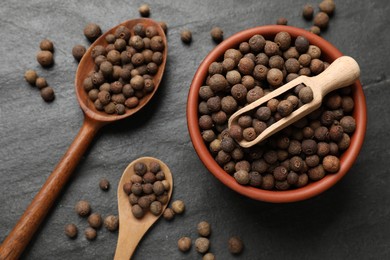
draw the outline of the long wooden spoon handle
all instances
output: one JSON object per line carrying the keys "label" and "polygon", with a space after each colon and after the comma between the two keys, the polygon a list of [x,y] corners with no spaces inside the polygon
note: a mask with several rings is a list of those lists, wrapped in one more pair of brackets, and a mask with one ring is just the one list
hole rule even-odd
{"label": "long wooden spoon handle", "polygon": [[316,87],[321,88],[322,92],[322,96],[324,96],[328,93],[339,88],[345,87],[350,85],[354,83],[360,75],[360,69],[358,63],[351,57],[347,56],[343,56],[333,61],[327,69],[317,76],[313,77],[312,80],[315,81]]}
{"label": "long wooden spoon handle", "polygon": [[69,179],[72,173],[100,127],[103,124],[86,117],[82,126],[79,132],[63,157],[56,167],[26,210],[8,236],[4,241],[0,247],[0,260],[11,260],[18,259],[49,211],[54,202]]}

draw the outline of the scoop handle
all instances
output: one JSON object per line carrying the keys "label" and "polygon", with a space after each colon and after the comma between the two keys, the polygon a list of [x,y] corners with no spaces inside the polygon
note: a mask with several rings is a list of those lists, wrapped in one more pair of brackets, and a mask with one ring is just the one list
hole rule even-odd
{"label": "scoop handle", "polygon": [[10,233],[3,242],[0,247],[0,260],[11,260],[18,259],[48,213],[53,204],[70,177],[73,171],[90,144],[98,130],[103,124],[86,117],[82,126],[79,132],[63,157],[56,167],[47,179],[45,183],[35,197]]}
{"label": "scoop handle", "polygon": [[330,92],[337,89],[348,86],[354,83],[360,75],[360,69],[358,64],[352,57],[346,56],[342,56],[331,63],[329,67],[324,71],[320,74],[312,78],[313,81],[315,81],[315,88],[321,88],[322,96],[324,96]]}

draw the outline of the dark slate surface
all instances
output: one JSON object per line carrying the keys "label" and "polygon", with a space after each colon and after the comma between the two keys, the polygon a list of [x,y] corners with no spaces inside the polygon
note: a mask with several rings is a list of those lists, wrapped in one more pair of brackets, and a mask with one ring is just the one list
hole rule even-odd
{"label": "dark slate surface", "polygon": [[[168,21],[169,58],[163,84],[150,104],[132,118],[103,128],[82,159],[71,180],[23,255],[23,259],[112,259],[118,234],[101,229],[95,242],[88,242],[82,234],[74,241],[66,238],[63,232],[64,224],[75,222],[82,233],[87,223],[73,212],[74,204],[81,199],[90,200],[94,211],[105,215],[117,213],[116,198],[116,186],[125,167],[133,160],[142,156],[154,156],[166,162],[174,174],[175,184],[173,198],[186,201],[187,211],[172,222],[161,220],[153,227],[140,244],[133,259],[201,259],[193,248],[189,254],[181,254],[176,247],[177,238],[184,236],[196,237],[195,227],[200,220],[207,220],[212,224],[211,251],[220,259],[236,259],[228,253],[226,243],[230,235],[241,235],[246,247],[239,259],[383,259],[390,257],[390,176],[388,172],[390,112],[387,100],[390,95],[388,62],[390,50],[390,2],[385,0],[367,1],[337,1],[337,13],[330,23],[330,29],[322,35],[343,52],[356,58],[361,67],[361,76],[368,107],[368,124],[365,142],[357,162],[346,177],[332,189],[317,197],[303,202],[279,205],[254,201],[241,196],[225,187],[208,172],[198,158],[191,144],[186,125],[185,109],[187,95],[192,78],[200,62],[213,47],[209,32],[213,25],[222,26],[226,37],[246,28],[273,23],[281,16],[287,16],[290,25],[306,28],[310,25],[300,17],[301,7],[309,1],[256,0],[238,1],[229,0],[207,1],[171,1],[150,1],[153,19]],[[43,0],[19,1],[3,0],[0,4],[0,184],[0,242],[4,239],[64,153],[81,126],[83,115],[76,101],[73,82],[77,65],[70,53],[74,44],[87,44],[82,32],[86,22],[97,22],[105,30],[124,20],[138,17],[137,10],[142,1],[55,1]],[[43,103],[38,91],[24,82],[23,75],[26,69],[34,69],[54,87],[57,99],[51,104]],[[35,59],[40,40],[47,37],[55,42],[55,66],[47,70],[40,68]],[[178,34],[184,27],[193,31],[193,43],[189,46],[182,45]],[[107,194],[99,190],[98,183],[101,177],[107,177],[113,187]]]}

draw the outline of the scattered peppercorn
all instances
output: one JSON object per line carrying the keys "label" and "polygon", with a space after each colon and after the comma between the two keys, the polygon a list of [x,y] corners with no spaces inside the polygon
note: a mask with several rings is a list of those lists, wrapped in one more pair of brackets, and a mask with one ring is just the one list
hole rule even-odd
{"label": "scattered peppercorn", "polygon": [[217,43],[221,42],[223,39],[223,30],[219,27],[215,27],[211,30],[210,34],[213,40]]}
{"label": "scattered peppercorn", "polygon": [[84,34],[86,37],[90,42],[94,42],[102,33],[100,26],[94,23],[90,23],[86,25],[84,29]]}
{"label": "scattered peppercorn", "polygon": [[38,52],[36,57],[39,64],[43,67],[49,67],[53,65],[54,61],[53,57],[53,53],[49,51],[43,50],[42,50]]}
{"label": "scattered peppercorn", "polygon": [[172,203],[172,210],[177,214],[183,214],[185,210],[185,205],[183,201],[181,200],[177,200]]}
{"label": "scattered peppercorn", "polygon": [[182,31],[181,32],[181,38],[182,42],[187,44],[191,43],[192,39],[192,35],[191,31],[190,31],[186,29]]}
{"label": "scattered peppercorn", "polygon": [[211,230],[210,224],[208,222],[204,221],[200,222],[199,222],[197,226],[197,230],[199,235],[205,237],[206,237],[210,236]]}
{"label": "scattered peppercorn", "polygon": [[48,51],[52,52],[54,51],[54,47],[53,42],[47,39],[45,39],[40,42],[40,49],[43,51]]}
{"label": "scattered peppercorn", "polygon": [[209,250],[210,244],[210,240],[204,237],[200,237],[196,239],[194,244],[195,244],[196,251],[203,254],[204,253],[205,253]]}
{"label": "scattered peppercorn", "polygon": [[47,86],[45,87],[40,91],[42,99],[46,102],[50,102],[54,100],[55,98],[54,91],[52,87]]}
{"label": "scattered peppercorn", "polygon": [[78,230],[75,224],[67,224],[65,227],[65,232],[66,236],[67,236],[72,239],[76,238],[78,233]]}
{"label": "scattered peppercorn", "polygon": [[91,241],[96,239],[97,235],[97,233],[95,229],[91,227],[87,227],[85,230],[85,234],[84,232],[86,238]]}
{"label": "scattered peppercorn", "polygon": [[232,236],[228,241],[228,248],[230,253],[235,254],[240,254],[242,251],[244,246],[242,241],[239,237],[235,236]]}
{"label": "scattered peppercorn", "polygon": [[163,215],[164,219],[168,220],[168,221],[173,219],[175,215],[175,212],[170,208],[166,208],[163,213]]}
{"label": "scattered peppercorn", "polygon": [[179,239],[177,245],[178,243],[178,247],[180,251],[185,252],[189,251],[190,247],[191,249],[192,242],[191,238],[187,237],[183,237]]}
{"label": "scattered peppercorn", "polygon": [[24,75],[25,80],[29,83],[29,84],[34,86],[38,77],[37,73],[35,72],[37,71],[31,70],[27,70]]}
{"label": "scattered peppercorn", "polygon": [[104,220],[104,225],[106,229],[112,232],[116,231],[118,229],[119,225],[119,221],[118,217],[113,215],[108,215]]}
{"label": "scattered peppercorn", "polygon": [[88,222],[91,227],[95,229],[99,229],[102,226],[103,222],[101,215],[97,213],[92,213],[88,218]]}
{"label": "scattered peppercorn", "polygon": [[100,180],[99,185],[100,189],[104,191],[107,191],[109,189],[110,185],[109,181],[106,179],[104,178]]}
{"label": "scattered peppercorn", "polygon": [[287,25],[288,24],[288,20],[284,17],[281,17],[277,19],[276,24],[279,25]]}
{"label": "scattered peppercorn", "polygon": [[302,15],[306,20],[311,20],[313,18],[314,10],[313,6],[309,4],[305,4],[307,5],[304,5]]}
{"label": "scattered peppercorn", "polygon": [[85,217],[89,215],[91,211],[91,208],[89,202],[85,201],[86,200],[82,200],[78,202],[77,203],[75,206],[75,210],[78,215],[82,217]]}
{"label": "scattered peppercorn", "polygon": [[150,9],[149,5],[145,4],[142,4],[139,8],[138,10],[141,16],[144,17],[149,17],[150,15]]}

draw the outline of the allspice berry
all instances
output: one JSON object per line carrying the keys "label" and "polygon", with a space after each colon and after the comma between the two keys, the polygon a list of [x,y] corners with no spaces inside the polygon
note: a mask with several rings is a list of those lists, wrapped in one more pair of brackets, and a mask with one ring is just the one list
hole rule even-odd
{"label": "allspice berry", "polygon": [[119,221],[118,217],[113,215],[108,215],[104,220],[104,225],[106,228],[108,230],[112,232],[116,231],[117,230],[119,225]]}
{"label": "allspice berry", "polygon": [[77,203],[75,206],[75,210],[79,216],[84,217],[88,216],[90,214],[91,210],[91,208],[89,202],[85,201],[86,200],[82,200],[78,202]]}
{"label": "allspice berry", "polygon": [[27,70],[24,75],[25,80],[29,83],[29,84],[34,86],[36,82],[36,80],[38,77],[37,73],[35,72],[37,71],[31,70]]}
{"label": "allspice berry", "polygon": [[91,227],[87,227],[85,230],[85,234],[84,232],[86,238],[91,241],[96,239],[97,235],[97,233],[95,229]]}
{"label": "allspice berry", "polygon": [[209,223],[205,221],[201,221],[203,222],[198,223],[197,228],[198,233],[200,236],[207,237],[209,236],[211,232],[211,228]]}
{"label": "allspice berry", "polygon": [[210,253],[206,253],[203,257],[202,260],[215,260],[216,259],[214,254],[209,252]]}
{"label": "allspice berry", "polygon": [[102,225],[103,221],[101,215],[97,213],[92,213],[88,218],[88,222],[91,227],[95,229],[99,229]]}
{"label": "allspice berry", "polygon": [[168,221],[173,219],[175,214],[175,212],[170,208],[166,208],[163,213],[163,215],[164,219],[168,220]]}
{"label": "allspice berry", "polygon": [[200,237],[195,240],[195,247],[197,251],[197,252],[201,253],[205,253],[209,250],[210,244],[210,240],[204,237]]}
{"label": "allspice berry", "polygon": [[68,237],[73,239],[77,237],[78,231],[78,230],[75,224],[67,224],[65,227],[64,231],[65,231],[66,236],[68,236]]}
{"label": "allspice berry", "polygon": [[228,242],[228,248],[230,253],[235,254],[240,254],[242,251],[244,246],[242,241],[239,237],[235,236],[234,236],[230,238]]}
{"label": "allspice berry", "polygon": [[179,239],[177,243],[178,245],[178,249],[183,252],[186,252],[191,248],[192,242],[191,238],[187,237],[183,237]]}
{"label": "allspice berry", "polygon": [[42,51],[42,50],[38,52],[36,57],[39,64],[43,67],[49,67],[53,65],[54,61],[53,57],[53,53],[49,51]]}
{"label": "allspice berry", "polygon": [[49,102],[53,101],[55,97],[53,88],[48,86],[44,88],[40,91],[41,96],[45,102]]}
{"label": "allspice berry", "polygon": [[48,51],[52,52],[54,51],[54,47],[53,42],[47,39],[45,39],[40,42],[40,49],[43,51]]}
{"label": "allspice berry", "polygon": [[75,45],[72,50],[72,54],[74,58],[78,61],[82,60],[81,59],[84,55],[86,51],[86,48],[82,45]]}
{"label": "allspice berry", "polygon": [[182,42],[187,44],[191,43],[192,39],[192,35],[191,31],[190,31],[186,29],[182,31],[181,32],[181,38]]}
{"label": "allspice berry", "polygon": [[185,210],[185,205],[183,201],[181,200],[177,200],[172,203],[172,210],[177,214],[182,214]]}
{"label": "allspice berry", "polygon": [[314,10],[313,6],[309,4],[307,4],[303,7],[302,16],[307,20],[311,20],[313,18]]}
{"label": "allspice berry", "polygon": [[328,27],[329,21],[329,17],[327,13],[323,12],[320,12],[315,15],[314,20],[313,22],[315,26],[317,26],[322,30],[326,29]]}
{"label": "allspice berry", "polygon": [[287,25],[288,24],[288,20],[284,17],[281,17],[277,19],[276,24],[279,25]]}
{"label": "allspice berry", "polygon": [[88,23],[84,29],[84,34],[86,37],[90,42],[94,42],[102,33],[100,26],[94,23]]}
{"label": "allspice berry", "polygon": [[106,179],[104,178],[100,180],[99,185],[100,189],[104,191],[107,191],[109,189],[110,185],[109,181]]}
{"label": "allspice berry", "polygon": [[43,88],[47,87],[47,83],[46,79],[42,77],[38,77],[36,80],[35,84],[39,89],[43,89]]}
{"label": "allspice berry", "polygon": [[332,155],[328,155],[323,158],[323,167],[325,170],[325,171],[333,173],[337,172],[340,168],[340,161],[338,157]]}
{"label": "allspice berry", "polygon": [[149,17],[150,15],[150,9],[149,5],[145,4],[142,4],[139,8],[138,10],[141,16],[144,17]]}
{"label": "allspice berry", "polygon": [[211,30],[210,34],[213,40],[217,43],[221,42],[223,39],[223,30],[219,27],[215,27]]}

